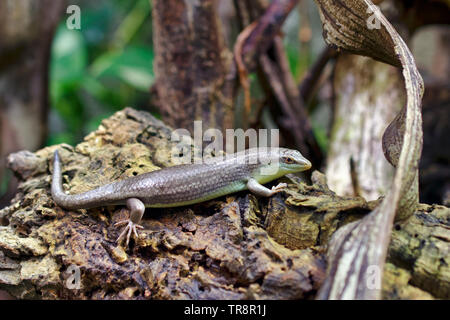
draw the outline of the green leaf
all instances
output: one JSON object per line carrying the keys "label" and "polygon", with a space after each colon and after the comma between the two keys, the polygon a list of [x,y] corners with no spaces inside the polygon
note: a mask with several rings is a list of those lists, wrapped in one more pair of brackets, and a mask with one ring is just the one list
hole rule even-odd
{"label": "green leaf", "polygon": [[60,26],[54,40],[52,47],[52,56],[50,68],[51,81],[60,83],[61,82],[70,82],[79,81],[83,76],[84,71],[87,65],[87,55],[86,44],[83,37],[79,31],[75,30],[69,30],[63,26]]}
{"label": "green leaf", "polygon": [[123,51],[115,51],[104,54],[95,60],[90,69],[90,74],[94,77],[99,79],[110,78],[116,78],[122,80],[136,89],[147,92],[154,80],[153,68],[152,64],[153,60],[153,50],[147,47],[130,46]]}
{"label": "green leaf", "polygon": [[54,145],[64,143],[72,145],[75,145],[77,141],[73,134],[69,132],[64,132],[60,133],[54,133],[52,134],[47,138],[46,145]]}
{"label": "green leaf", "polygon": [[98,129],[98,128],[103,120],[111,116],[111,115],[115,112],[111,110],[111,111],[103,113],[94,117],[90,118],[85,127],[85,129],[87,132],[91,132]]}
{"label": "green leaf", "polygon": [[145,70],[140,69],[131,67],[124,66],[119,68],[118,73],[120,78],[135,88],[143,91],[148,92],[150,87],[154,80],[153,74]]}

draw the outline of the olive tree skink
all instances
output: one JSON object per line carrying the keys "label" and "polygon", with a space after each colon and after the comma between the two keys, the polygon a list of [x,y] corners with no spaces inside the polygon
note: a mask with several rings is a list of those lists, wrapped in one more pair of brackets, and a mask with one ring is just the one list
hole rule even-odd
{"label": "olive tree skink", "polygon": [[127,224],[118,239],[119,243],[126,235],[127,245],[132,234],[137,237],[137,229],[143,227],[139,225],[146,207],[174,207],[194,204],[246,189],[257,195],[267,197],[283,190],[287,184],[281,183],[269,189],[262,185],[286,174],[303,171],[310,168],[311,164],[299,151],[283,148],[254,148],[222,157],[208,159],[200,164],[189,164],[170,167],[142,174],[111,183],[83,193],[72,195],[65,194],[62,185],[61,163],[58,151],[55,150],[51,190],[53,199],[59,206],[69,210],[90,208],[111,205],[126,205],[130,213],[128,220],[121,221],[117,225]]}

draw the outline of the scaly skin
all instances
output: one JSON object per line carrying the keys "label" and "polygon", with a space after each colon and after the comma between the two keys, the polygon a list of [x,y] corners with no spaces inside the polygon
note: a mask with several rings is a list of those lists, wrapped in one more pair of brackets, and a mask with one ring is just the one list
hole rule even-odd
{"label": "scaly skin", "polygon": [[311,167],[311,163],[297,151],[283,148],[254,148],[223,157],[205,160],[205,163],[174,166],[154,171],[111,183],[83,193],[74,195],[66,195],[63,190],[62,183],[61,163],[57,150],[54,155],[54,165],[51,190],[54,201],[60,206],[66,209],[83,209],[111,205],[126,204],[130,212],[130,219],[119,223],[128,225],[119,237],[119,242],[127,235],[127,244],[132,233],[137,236],[137,229],[146,207],[174,207],[188,205],[213,199],[228,194],[248,189],[254,194],[267,197],[281,191],[287,185],[281,184],[269,189],[261,185],[276,179],[288,173],[304,171]]}

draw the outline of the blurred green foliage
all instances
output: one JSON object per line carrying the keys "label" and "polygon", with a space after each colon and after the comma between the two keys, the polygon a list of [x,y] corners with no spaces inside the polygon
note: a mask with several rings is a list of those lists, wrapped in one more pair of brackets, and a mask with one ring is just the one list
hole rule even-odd
{"label": "blurred green foliage", "polygon": [[153,57],[151,30],[150,0],[122,1],[118,0],[96,1],[80,1],[76,4],[81,8],[81,30],[69,30],[66,26],[67,15],[63,17],[53,40],[50,65],[50,97],[51,107],[48,145],[64,142],[75,145],[87,133],[97,128],[101,120],[126,106],[140,107],[148,105],[149,89],[154,79],[152,67]]}

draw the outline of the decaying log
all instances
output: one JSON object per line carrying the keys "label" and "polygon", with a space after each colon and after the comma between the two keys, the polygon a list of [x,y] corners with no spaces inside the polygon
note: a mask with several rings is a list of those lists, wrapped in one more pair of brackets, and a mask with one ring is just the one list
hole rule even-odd
{"label": "decaying log", "polygon": [[[143,220],[144,229],[127,251],[114,242],[121,230],[113,225],[128,214],[123,208],[113,206],[88,210],[66,211],[54,204],[49,191],[52,153],[57,148],[62,158],[65,189],[72,193],[82,192],[111,181],[172,165],[170,150],[175,142],[170,141],[171,129],[147,113],[127,108],[102,122],[99,128],[75,147],[64,145],[47,147],[34,153],[23,151],[10,155],[7,163],[20,180],[19,191],[9,207],[0,210],[0,216],[6,222],[0,228],[0,287],[18,298],[77,299],[313,299],[324,280],[326,267],[325,249],[332,234],[343,225],[361,218],[376,207],[381,201],[366,202],[363,198],[339,197],[328,189],[324,176],[318,172],[313,173],[311,186],[294,176],[284,177],[289,186],[286,192],[267,199],[258,198],[245,191],[201,204],[180,208],[147,210]],[[395,226],[389,251],[389,262],[386,266],[383,293],[385,298],[448,298],[450,294],[449,277],[450,209],[440,206],[421,205],[410,219]],[[80,288],[73,287],[73,270],[80,270]]]}

